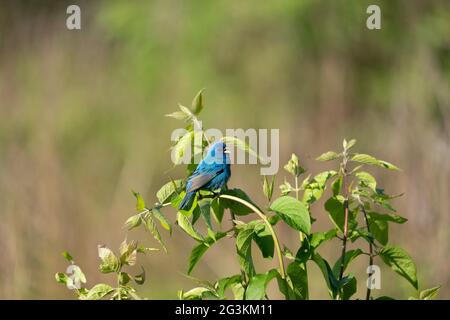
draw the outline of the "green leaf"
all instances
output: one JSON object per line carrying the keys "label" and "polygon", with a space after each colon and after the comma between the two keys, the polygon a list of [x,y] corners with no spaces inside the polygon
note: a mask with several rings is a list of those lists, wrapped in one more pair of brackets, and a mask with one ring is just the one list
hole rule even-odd
{"label": "green leaf", "polygon": [[102,273],[106,273],[115,272],[119,270],[120,266],[119,260],[115,255],[110,249],[103,245],[99,245],[98,248],[98,254],[101,260],[101,263],[99,268]]}
{"label": "green leaf", "polygon": [[120,255],[120,263],[124,265],[128,265],[132,266],[135,265],[137,258],[137,248],[138,244],[137,241],[130,241],[128,244],[126,240],[124,240],[121,244],[119,249]]}
{"label": "green leaf", "polygon": [[382,214],[375,212],[368,212],[368,217],[369,215],[371,219],[375,220],[379,220],[397,223],[400,224],[402,224],[409,220],[405,218],[395,214]]}
{"label": "green leaf", "polygon": [[[325,203],[325,208],[328,213],[331,220],[340,231],[343,232],[344,226],[344,220],[345,216],[344,209],[344,198],[342,196],[330,197]],[[354,213],[349,210],[348,230],[351,230],[356,227],[356,222],[354,218]]]}
{"label": "green leaf", "polygon": [[274,211],[284,221],[290,226],[296,230],[301,231],[306,234],[310,233],[311,226],[311,222],[309,212],[305,205],[301,202],[294,198],[289,196],[282,196],[274,201],[270,207],[270,210]]}
{"label": "green leaf", "polygon": [[242,284],[243,283],[232,283],[230,286],[231,289],[234,296],[234,300],[244,300],[245,290],[245,289]]}
{"label": "green leaf", "polygon": [[118,276],[119,284],[124,286],[124,285],[128,284],[131,279],[130,275],[128,273],[124,272],[120,272]]}
{"label": "green leaf", "polygon": [[336,175],[338,172],[331,170],[329,171],[321,172],[314,177],[313,180],[308,183],[305,187],[303,198],[303,202],[306,203],[311,204],[316,201],[320,199],[325,189],[327,181]]}
{"label": "green leaf", "polygon": [[155,240],[159,243],[165,252],[167,252],[167,249],[162,239],[158,229],[154,221],[153,217],[153,213],[151,212],[147,217],[145,226],[150,232],[153,236]]}
{"label": "green leaf", "polygon": [[392,268],[392,270],[400,275],[413,285],[414,288],[418,289],[418,284],[416,272],[416,267],[414,263],[411,258],[405,250],[401,248],[388,245],[379,252],[380,256],[385,263]]}
{"label": "green leaf", "polygon": [[169,231],[170,234],[172,234],[172,227],[171,223],[162,213],[158,208],[153,208],[152,211],[153,214],[156,219],[158,219],[162,227]]}
{"label": "green leaf", "polygon": [[255,271],[252,257],[251,248],[251,244],[253,237],[255,231],[254,224],[246,224],[240,229],[236,239],[236,245],[238,254],[239,262],[242,268],[246,273],[249,277],[253,277],[255,275]]}
{"label": "green leaf", "polygon": [[396,166],[386,161],[380,160],[378,160],[379,164],[379,166],[387,169],[394,170],[398,170],[398,171],[401,169]]}
{"label": "green leaf", "polygon": [[350,159],[353,161],[360,163],[378,166],[384,168],[394,170],[400,170],[399,168],[392,164],[388,162],[382,160],[378,160],[372,156],[365,154],[356,154]]}
{"label": "green leaf", "polygon": [[367,172],[363,171],[361,171],[356,173],[356,177],[365,185],[371,189],[375,192],[376,192],[376,189],[377,183],[375,179],[372,175]]}
{"label": "green leaf", "polygon": [[348,150],[352,148],[356,143],[356,140],[354,139],[352,139],[349,141],[347,143],[345,139],[344,140],[346,143],[343,145],[344,149]]}
{"label": "green leaf", "polygon": [[315,249],[319,247],[322,243],[331,239],[335,237],[337,233],[336,234],[336,229],[332,229],[326,232],[318,232],[311,234],[310,241],[310,246],[314,248]]}
{"label": "green leaf", "polygon": [[192,106],[193,112],[195,115],[199,115],[199,113],[203,110],[204,106],[203,101],[203,93],[204,89],[201,89],[194,98],[192,102]]}
{"label": "green leaf", "polygon": [[[344,272],[345,272],[349,264],[357,257],[363,253],[364,252],[360,249],[356,249],[354,250],[350,250],[346,252],[344,262]],[[339,257],[335,263],[332,270],[333,270],[333,274],[337,277],[339,276],[341,263],[341,257]]]}
{"label": "green leaf", "polygon": [[252,149],[250,147],[247,143],[235,137],[231,136],[226,136],[221,139],[222,143],[223,141],[227,146],[228,150],[232,150],[230,149],[236,147],[246,152],[250,155],[253,156],[259,160],[262,161],[262,160],[258,153]]}
{"label": "green leaf", "polygon": [[288,162],[284,167],[285,170],[290,173],[294,176],[297,177],[301,175],[301,174],[305,172],[305,169],[300,166],[299,165],[299,161],[298,157],[294,154],[293,155],[292,153],[291,158]]}
{"label": "green leaf", "polygon": [[195,230],[189,218],[179,212],[177,214],[177,221],[179,226],[190,236],[194,239],[200,241],[204,241],[204,240],[201,234],[199,234],[197,230]]}
{"label": "green leaf", "polygon": [[162,204],[163,204],[171,200],[173,194],[177,192],[177,190],[182,189],[183,185],[183,180],[179,179],[180,180],[176,180],[168,182],[162,187],[160,188],[156,194],[158,201]]}
{"label": "green leaf", "polygon": [[264,176],[263,185],[263,192],[266,197],[269,200],[267,201],[271,201],[273,193],[274,186],[275,180],[275,176],[272,176],[271,182],[269,182],[267,176]]}
{"label": "green leaf", "polygon": [[328,152],[321,154],[318,158],[317,156],[316,160],[321,161],[328,161],[336,159],[340,157],[342,155],[337,154],[337,153],[332,151],[328,151]]}
{"label": "green leaf", "polygon": [[294,261],[288,265],[286,272],[290,279],[292,283],[292,289],[296,299],[304,300],[308,299],[308,278],[305,264]]}
{"label": "green leaf", "polygon": [[141,268],[142,272],[139,274],[135,276],[134,275],[134,280],[137,284],[141,285],[145,283],[146,276],[145,271],[145,270],[142,266]]}
{"label": "green leaf", "polygon": [[194,133],[193,131],[188,131],[181,137],[173,147],[174,151],[173,150],[174,158],[174,164],[176,165],[180,164],[185,154],[186,150],[190,148],[192,139],[193,139]]}
{"label": "green leaf", "polygon": [[110,286],[106,284],[98,284],[91,288],[85,298],[88,300],[99,300],[103,298],[114,291],[114,289]]}
{"label": "green leaf", "polygon": [[343,179],[342,175],[340,175],[333,181],[332,186],[332,191],[334,196],[340,195],[339,194],[342,188],[343,180]]}
{"label": "green leaf", "polygon": [[387,222],[383,220],[374,220],[369,218],[370,227],[370,231],[376,240],[378,240],[382,245],[386,245],[388,242],[389,227]]}
{"label": "green leaf", "polygon": [[[220,200],[224,207],[229,209],[236,215],[241,216],[246,215],[252,213],[252,210],[250,209],[246,206],[240,203],[233,200],[221,198],[223,199]],[[240,189],[229,189],[223,191],[222,194],[234,196],[244,200],[252,204],[257,207],[259,206],[255,205],[245,192]]]}
{"label": "green leaf", "polygon": [[64,273],[56,273],[55,276],[56,281],[59,283],[66,284],[68,280],[68,276]]}
{"label": "green leaf", "polygon": [[350,300],[350,299],[357,291],[357,281],[356,279],[352,274],[349,278],[348,282],[345,283],[342,288],[342,295],[343,300]]}
{"label": "green leaf", "polygon": [[274,255],[274,241],[272,236],[270,232],[265,225],[263,225],[263,229],[255,231],[254,238],[254,239],[262,254],[264,258],[268,258],[272,259]]}
{"label": "green leaf", "polygon": [[242,280],[242,279],[241,275],[236,275],[229,277],[218,280],[216,285],[217,289],[217,294],[218,294],[220,298],[226,298],[225,295],[226,290],[232,286],[234,284],[240,284]]}
{"label": "green leaf", "polygon": [[63,256],[68,262],[73,263],[73,261],[74,261],[72,256],[66,251],[63,251],[62,254]]}
{"label": "green leaf", "polygon": [[435,298],[439,293],[441,286],[436,286],[438,287],[435,287],[421,291],[419,295],[419,299],[422,300],[431,300]]}
{"label": "green leaf", "polygon": [[207,227],[211,230],[213,229],[211,221],[211,200],[209,199],[201,199],[203,200],[199,201],[199,206],[201,214],[206,223]]}
{"label": "green leaf", "polygon": [[142,222],[142,218],[140,213],[135,215],[134,215],[128,218],[126,222],[125,223],[125,227],[129,230],[130,230],[139,226]]}
{"label": "green leaf", "polygon": [[216,198],[211,201],[211,207],[210,207],[213,214],[213,216],[218,224],[220,224],[222,221],[224,213],[224,207],[220,198]]}
{"label": "green leaf", "polygon": [[196,287],[198,288],[194,288],[185,293],[182,293],[181,299],[186,300],[199,300],[203,299],[204,296],[209,295],[215,295],[215,294],[210,288],[200,287]]}
{"label": "green leaf", "polygon": [[145,202],[140,194],[141,193],[139,193],[132,191],[132,192],[136,199],[136,211],[139,213],[145,210],[146,208],[146,206]]}
{"label": "green leaf", "polygon": [[273,269],[264,274],[259,274],[255,275],[251,278],[250,278],[248,286],[245,295],[246,300],[262,300],[265,296],[266,289],[268,284],[271,280],[277,276],[278,270]]}
{"label": "green leaf", "polygon": [[193,270],[195,266],[204,254],[210,247],[213,244],[217,241],[227,235],[225,234],[227,233],[219,232],[215,234],[214,238],[210,237],[211,236],[206,237],[204,241],[193,248],[189,258],[189,265],[187,273],[189,276]]}
{"label": "green leaf", "polygon": [[178,120],[186,121],[187,122],[190,118],[191,117],[182,111],[176,111],[169,114],[164,115]]}
{"label": "green leaf", "polygon": [[294,191],[293,187],[291,186],[289,182],[285,181],[284,183],[279,186],[281,192],[283,196],[285,196],[289,194],[290,192]]}

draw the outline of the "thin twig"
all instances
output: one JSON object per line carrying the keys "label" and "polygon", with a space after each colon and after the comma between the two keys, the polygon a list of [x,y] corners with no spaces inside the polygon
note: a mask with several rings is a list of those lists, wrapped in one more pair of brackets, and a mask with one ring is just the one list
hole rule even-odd
{"label": "thin twig", "polygon": [[[369,245],[369,267],[373,265],[373,256],[374,258],[373,251],[373,245],[372,240],[370,240]],[[360,206],[362,210],[367,228],[368,233],[370,234],[370,226],[367,215],[366,211],[363,205],[361,204]],[[371,287],[368,283],[367,287],[366,296],[366,300],[370,300],[371,291]],[[369,278],[371,275],[370,273]]]}

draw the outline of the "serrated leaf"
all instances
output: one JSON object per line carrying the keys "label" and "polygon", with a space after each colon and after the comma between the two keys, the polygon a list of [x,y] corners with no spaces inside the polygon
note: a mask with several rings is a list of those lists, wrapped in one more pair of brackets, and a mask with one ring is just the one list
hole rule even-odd
{"label": "serrated leaf", "polygon": [[99,245],[98,248],[98,255],[101,260],[101,263],[99,268],[102,273],[107,273],[114,272],[118,271],[120,267],[120,263],[118,258],[115,255],[110,249],[103,245]]}
{"label": "serrated leaf", "polygon": [[110,286],[106,284],[98,284],[91,288],[85,297],[85,299],[90,300],[99,300],[103,298],[114,291],[114,289]]}
{"label": "serrated leaf", "polygon": [[63,250],[62,255],[68,262],[73,263],[73,258],[67,251],[64,251]]}
{"label": "serrated leaf", "polygon": [[297,156],[298,155],[292,154],[290,159],[286,165],[284,167],[285,170],[290,173],[294,176],[297,177],[301,175],[306,170],[299,165],[299,160]]}
{"label": "serrated leaf", "polygon": [[182,229],[184,231],[190,236],[196,240],[200,241],[204,241],[203,237],[198,232],[193,226],[191,222],[188,217],[179,212],[177,214],[177,220],[178,224]]}
{"label": "serrated leaf", "polygon": [[120,285],[124,286],[124,285],[128,284],[131,279],[130,275],[128,273],[124,272],[120,272],[118,276],[118,280]]}
{"label": "serrated leaf", "polygon": [[255,275],[255,271],[252,257],[251,246],[252,241],[255,230],[254,225],[248,224],[240,228],[239,232],[236,238],[236,245],[240,263],[241,267],[249,277],[253,277]]}
{"label": "serrated leaf", "polygon": [[251,279],[250,277],[249,283],[247,289],[245,293],[245,300],[261,300],[264,298],[267,286],[270,281],[278,275],[278,270],[273,269],[264,274],[260,274],[254,275]]}
{"label": "serrated leaf", "polygon": [[290,279],[292,283],[292,288],[294,295],[296,299],[304,300],[308,299],[309,294],[308,289],[308,278],[305,264],[295,261],[288,265],[286,272]]}
{"label": "serrated leaf", "polygon": [[152,214],[147,217],[145,227],[150,231],[154,238],[162,247],[165,252],[167,252],[166,246],[165,245],[162,239],[158,229],[155,223],[153,218],[153,214]]}
{"label": "serrated leaf", "polygon": [[367,172],[363,171],[360,171],[355,174],[358,179],[365,185],[371,189],[375,192],[376,192],[377,183],[375,179],[372,175]]}
{"label": "serrated leaf", "polygon": [[173,152],[174,158],[173,160],[175,165],[179,165],[184,156],[186,152],[186,151],[190,149],[192,140],[194,136],[194,132],[192,131],[188,131],[181,137],[173,147]]}
{"label": "serrated leaf", "polygon": [[133,191],[132,190],[132,194],[135,196],[136,200],[136,210],[139,214],[140,213],[146,209],[146,206],[145,202],[140,194],[140,193]]}
{"label": "serrated leaf", "polygon": [[296,230],[301,231],[306,234],[310,233],[311,226],[311,222],[309,212],[305,205],[301,202],[294,198],[289,196],[282,196],[274,201],[270,206],[270,210],[274,211],[284,221],[290,226]]}
{"label": "serrated leaf", "polygon": [[401,216],[394,214],[382,214],[375,212],[368,212],[368,215],[374,220],[380,220],[392,222],[400,224],[406,223],[405,222],[409,220]]}
{"label": "serrated leaf", "polygon": [[213,214],[213,216],[218,224],[220,224],[222,221],[224,214],[224,207],[222,203],[220,198],[216,198],[211,201],[211,208],[210,206],[211,211]]}
{"label": "serrated leaf", "polygon": [[377,220],[369,219],[370,229],[371,234],[373,235],[375,239],[383,245],[385,245],[388,243],[389,227],[388,223],[386,221],[382,220]]}
{"label": "serrated leaf", "polygon": [[158,219],[162,227],[168,231],[169,231],[170,234],[172,234],[172,225],[170,221],[166,218],[158,208],[153,208],[152,211],[153,214],[156,219]]}
{"label": "serrated leaf", "polygon": [[365,164],[373,165],[388,169],[395,170],[400,170],[399,168],[392,164],[388,162],[374,158],[375,157],[365,154],[356,154],[350,159],[353,161]]}
{"label": "serrated leaf", "polygon": [[203,101],[203,93],[204,89],[201,89],[196,95],[193,100],[192,102],[192,106],[193,112],[195,115],[199,115],[199,113],[203,110],[204,106]]}
{"label": "serrated leaf", "polygon": [[274,241],[272,235],[265,225],[261,222],[261,224],[263,227],[262,229],[258,230],[255,229],[254,240],[259,248],[264,258],[273,258],[274,254]]}
{"label": "serrated leaf", "polygon": [[420,300],[431,300],[435,298],[439,293],[441,286],[437,286],[437,287],[430,288],[422,291],[420,292],[419,297]]}
{"label": "serrated leaf", "polygon": [[[233,200],[223,198],[220,200],[224,207],[230,209],[234,214],[239,216],[246,215],[252,213],[252,210],[250,209],[246,206]],[[239,189],[230,189],[223,191],[221,194],[234,196],[244,200],[252,204],[257,207],[258,207],[249,197],[243,190]]]}
{"label": "serrated leaf", "polygon": [[[345,272],[348,266],[352,261],[363,253],[364,252],[360,249],[356,249],[354,250],[350,250],[346,252],[344,262],[344,272]],[[341,264],[341,257],[339,257],[335,263],[332,270],[333,270],[333,274],[337,277],[339,276]]]}
{"label": "serrated leaf", "polygon": [[380,256],[385,263],[392,268],[392,270],[400,275],[413,285],[414,288],[418,289],[418,284],[416,272],[416,267],[414,263],[408,253],[403,249],[398,247],[390,246],[385,246],[379,253]]}
{"label": "serrated leaf", "polygon": [[184,182],[180,179],[176,180],[167,182],[164,186],[160,188],[156,194],[156,195],[158,199],[159,203],[164,204],[168,200],[170,201],[172,196],[177,190],[182,188]]}
{"label": "serrated leaf", "polygon": [[242,280],[242,279],[241,275],[233,275],[235,276],[228,277],[218,280],[216,284],[217,292],[220,298],[225,298],[225,294],[226,290],[232,286],[234,284],[240,284]]}
{"label": "serrated leaf", "polygon": [[321,161],[330,161],[336,159],[340,157],[340,155],[335,152],[331,151],[329,151],[320,155],[320,156],[316,158],[316,160]]}
{"label": "serrated leaf", "polygon": [[267,176],[264,176],[263,183],[263,192],[266,197],[269,200],[267,201],[271,201],[273,193],[274,186],[275,180],[275,176],[272,176],[272,178],[270,182],[268,180]]}
{"label": "serrated leaf", "polygon": [[137,241],[133,241],[127,242],[125,239],[121,244],[119,249],[120,255],[120,260],[121,264],[124,264],[132,266],[135,265],[137,258],[137,248],[138,244]]}
{"label": "serrated leaf", "polygon": [[58,283],[66,284],[68,280],[68,276],[64,273],[59,272],[61,273],[55,273],[55,278]]}
{"label": "serrated leaf", "polygon": [[194,247],[190,255],[189,260],[189,265],[188,269],[187,274],[190,275],[196,265],[201,258],[204,254],[210,247],[213,244],[217,241],[227,235],[226,234],[226,233],[219,232],[215,234],[214,238],[209,236],[205,238],[205,240],[201,243]]}
{"label": "serrated leaf", "polygon": [[137,284],[141,285],[145,283],[146,276],[145,271],[145,270],[141,265],[141,270],[143,271],[139,274],[135,276],[134,275],[134,280]]}
{"label": "serrated leaf", "polygon": [[125,227],[129,230],[130,230],[139,226],[142,222],[142,218],[140,213],[135,215],[134,215],[128,218],[126,222],[125,223]]}

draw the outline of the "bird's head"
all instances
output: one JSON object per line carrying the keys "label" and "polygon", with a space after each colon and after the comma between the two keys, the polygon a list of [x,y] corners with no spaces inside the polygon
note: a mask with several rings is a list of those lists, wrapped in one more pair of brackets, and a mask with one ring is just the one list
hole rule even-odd
{"label": "bird's head", "polygon": [[207,155],[204,160],[208,162],[208,163],[223,164],[230,164],[229,151],[227,148],[226,144],[220,141],[213,144],[208,151]]}

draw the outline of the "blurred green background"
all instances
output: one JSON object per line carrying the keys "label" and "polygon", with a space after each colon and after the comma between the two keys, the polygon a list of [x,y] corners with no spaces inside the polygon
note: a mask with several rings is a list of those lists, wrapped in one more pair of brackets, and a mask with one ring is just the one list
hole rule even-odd
{"label": "blurred green background", "polygon": [[[358,139],[357,149],[401,166],[401,173],[372,170],[389,193],[406,193],[394,203],[409,223],[392,227],[390,242],[405,247],[418,264],[420,288],[442,285],[440,298],[450,298],[450,89],[450,2],[445,0],[401,1],[352,0],[192,1],[0,1],[0,7],[0,298],[70,298],[73,294],[54,281],[54,272],[65,271],[66,263],[59,253],[67,249],[87,274],[88,285],[113,279],[98,272],[97,244],[104,243],[115,250],[127,234],[122,223],[135,212],[131,189],[139,190],[150,204],[155,200],[154,194],[170,177],[183,177],[183,169],[170,170],[170,133],[181,124],[163,115],[175,110],[178,102],[188,104],[199,89],[205,87],[206,107],[202,115],[204,126],[218,128],[280,128],[280,160],[283,165],[294,151],[299,155],[303,166],[313,173],[331,166],[314,162],[317,155],[330,149],[338,150],[344,137]],[[177,289],[194,287],[195,283],[185,277],[189,252],[195,242],[177,230],[171,239],[163,233],[170,254],[156,253],[141,260],[147,270],[147,282],[138,292],[149,298],[176,298]],[[232,241],[226,239],[210,250],[194,272],[194,276],[211,280],[239,272]],[[234,166],[229,186],[240,186],[259,203],[264,203],[258,166]],[[373,294],[406,298],[414,293],[413,288],[390,270],[383,269],[381,290]],[[81,6],[82,30],[73,32],[66,29],[66,7],[74,2]],[[382,30],[371,31],[366,28],[366,7],[378,3],[382,13]],[[310,267],[311,298],[327,298],[326,286],[317,269]],[[297,249],[297,233],[278,227],[282,240],[293,250]],[[329,224],[321,205],[316,205],[312,212],[320,217],[316,228],[325,230]],[[149,234],[137,230],[128,233],[128,239],[140,239],[156,247]],[[338,242],[325,246],[323,256],[333,259],[339,255]],[[367,261],[362,256],[350,270],[363,277]],[[257,254],[258,266],[275,266],[276,262],[262,261]],[[284,174],[281,169],[276,182],[282,183]],[[358,297],[364,297],[362,280]],[[270,298],[278,298],[271,287]],[[168,212],[172,221],[176,212]]]}

